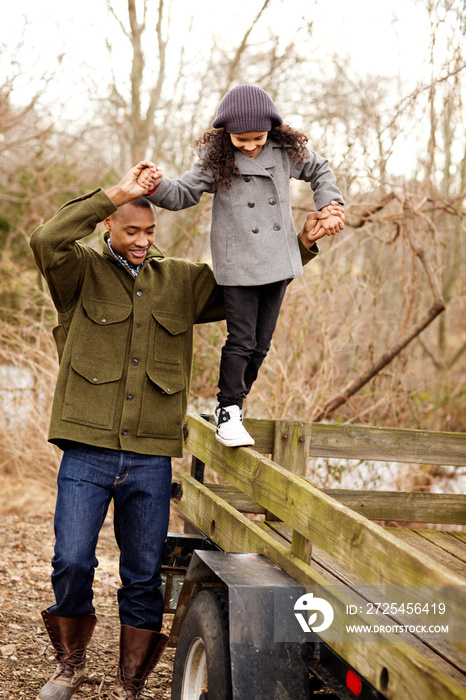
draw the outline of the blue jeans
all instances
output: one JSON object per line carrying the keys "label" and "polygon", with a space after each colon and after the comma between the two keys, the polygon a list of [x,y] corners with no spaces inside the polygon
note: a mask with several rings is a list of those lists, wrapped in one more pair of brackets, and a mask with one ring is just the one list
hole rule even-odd
{"label": "blue jeans", "polygon": [[110,501],[114,499],[114,532],[120,551],[120,574],[122,586],[118,589],[119,616],[122,624],[158,632],[161,628],[163,609],[163,599],[160,587],[161,558],[169,521],[171,481],[171,458],[163,456],[151,456],[74,444],[63,455],[58,477],[58,490],[55,517],[55,552],[52,562],[52,581],[56,602],[49,612],[59,616],[72,617],[94,613],[92,588],[95,568],[98,564],[95,552],[99,533],[105,519]]}

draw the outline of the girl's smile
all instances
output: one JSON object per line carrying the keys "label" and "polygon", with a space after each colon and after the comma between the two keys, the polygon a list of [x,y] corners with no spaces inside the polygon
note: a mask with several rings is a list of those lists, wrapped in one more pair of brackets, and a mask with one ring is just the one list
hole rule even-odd
{"label": "girl's smile", "polygon": [[268,132],[248,132],[237,134],[229,134],[233,145],[244,154],[251,158],[255,158],[263,149],[268,137]]}

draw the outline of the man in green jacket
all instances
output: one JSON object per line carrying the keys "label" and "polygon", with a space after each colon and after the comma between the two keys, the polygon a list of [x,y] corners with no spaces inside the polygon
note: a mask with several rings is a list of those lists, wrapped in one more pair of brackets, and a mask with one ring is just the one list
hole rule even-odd
{"label": "man in green jacket", "polygon": [[[37,265],[47,281],[58,315],[58,325],[54,330],[60,364],[51,417],[49,440],[64,450],[59,476],[55,519],[56,539],[52,579],[56,604],[41,614],[59,659],[56,672],[39,693],[39,699],[67,700],[82,682],[85,670],[85,651],[96,622],[92,600],[96,540],[112,497],[115,505],[115,535],[121,551],[120,565],[122,584],[118,594],[121,625],[119,670],[112,699],[134,698],[165,647],[166,637],[160,634],[163,606],[160,584],[161,555],[168,525],[171,482],[171,457],[182,455],[182,423],[186,410],[192,360],[193,324],[225,318],[222,299],[209,266],[166,257],[153,245],[156,222],[154,207],[143,196],[153,183],[155,167],[144,161],[131,170],[117,186],[105,191],[99,189],[66,204],[50,221],[33,232],[31,243]],[[102,254],[79,242],[103,220],[109,233]]]}
{"label": "man in green jacket", "polygon": [[[52,581],[56,603],[41,614],[57,655],[58,667],[50,680],[39,690],[39,700],[69,700],[85,677],[85,652],[96,623],[92,590],[96,544],[110,501],[114,499],[114,528],[120,552],[121,586],[118,593],[120,623],[120,660],[111,700],[129,700],[137,697],[160,656],[168,639],[161,632],[163,601],[160,585],[161,556],[168,526],[171,484],[171,457],[182,455],[182,425],[186,411],[192,363],[193,324],[224,319],[223,295],[208,265],[164,256],[153,244],[156,222],[154,207],[144,196],[160,178],[161,172],[149,161],[142,161],[106,192],[100,188],[63,206],[51,220],[36,230],[30,240],[37,265],[46,279],[58,314],[58,325],[53,331],[60,363],[51,416],[49,440],[64,450],[58,477]],[[306,263],[318,253],[310,232],[320,215],[309,216],[301,235],[301,254]],[[103,220],[107,231],[102,253],[81,242]]]}

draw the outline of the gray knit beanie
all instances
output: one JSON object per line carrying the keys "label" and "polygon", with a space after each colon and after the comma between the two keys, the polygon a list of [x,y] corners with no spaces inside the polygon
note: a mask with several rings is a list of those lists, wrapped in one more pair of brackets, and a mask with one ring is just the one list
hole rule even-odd
{"label": "gray knit beanie", "polygon": [[233,88],[224,96],[219,105],[213,124],[214,128],[224,127],[227,133],[237,134],[249,132],[255,132],[270,131],[273,127],[282,125],[283,121],[274,103],[267,93],[262,88],[252,85],[240,85]]}

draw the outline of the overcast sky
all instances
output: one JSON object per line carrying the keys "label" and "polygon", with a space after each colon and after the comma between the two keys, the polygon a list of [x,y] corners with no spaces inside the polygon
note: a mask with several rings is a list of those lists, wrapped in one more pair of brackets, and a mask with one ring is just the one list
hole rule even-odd
{"label": "overcast sky", "polygon": [[[9,65],[17,46],[22,45],[17,54],[20,78],[15,84],[14,100],[25,102],[37,84],[38,77],[45,73],[54,74],[54,80],[47,86],[44,101],[55,105],[55,111],[63,122],[85,123],[89,115],[89,82],[95,83],[94,94],[99,97],[106,95],[112,69],[117,77],[127,81],[131,57],[129,43],[123,39],[118,23],[108,13],[106,0],[80,0],[76,3],[59,0],[14,0],[0,22],[0,69],[4,75],[18,70]],[[429,85],[431,76],[430,56],[430,29],[425,0],[351,0],[273,0],[250,37],[250,43],[260,43],[270,29],[286,42],[296,36],[297,27],[313,22],[313,32],[310,42],[299,47],[302,52],[318,58],[315,64],[325,72],[328,57],[338,53],[351,67],[352,73],[362,78],[367,75],[395,77],[393,104],[420,84]],[[209,46],[212,33],[224,47],[235,47],[263,4],[263,0],[238,0],[228,3],[211,0],[172,0],[170,36],[177,39],[169,43],[170,50],[178,52],[180,44],[193,56]],[[406,163],[413,162],[418,140],[425,146],[425,137],[411,128],[411,151],[404,150],[391,160],[398,170],[406,170]],[[445,27],[437,36],[435,74],[442,74],[441,66],[452,31]],[[126,24],[127,0],[112,0],[112,6]],[[149,0],[154,27],[158,0]],[[106,46],[108,41],[113,49],[111,62]],[[62,56],[62,62],[57,69],[57,56]],[[451,0],[459,6],[463,0]],[[187,32],[192,18],[192,31]]]}
{"label": "overcast sky", "polygon": [[[405,81],[414,81],[424,75],[428,56],[428,19],[422,0],[386,0],[382,3],[371,0],[273,0],[261,22],[262,27],[269,26],[286,39],[293,36],[303,19],[314,24],[313,46],[303,46],[301,50],[318,52],[324,62],[326,54],[337,52],[349,57],[355,72],[402,76]],[[68,79],[61,88],[72,96],[79,87],[82,64],[94,65],[95,74],[104,76],[109,67],[105,40],[122,49],[117,52],[123,70],[127,57],[117,24],[109,17],[105,0],[81,0],[77,3],[57,0],[13,0],[7,12],[3,11],[0,26],[0,42],[11,49],[23,40],[23,46],[19,55],[25,82],[42,71],[54,69],[58,55],[63,54]],[[172,28],[186,45],[200,47],[204,37],[212,32],[233,45],[262,4],[262,0],[235,0],[234,4],[212,0],[173,0]],[[113,5],[121,17],[125,18],[125,0],[113,0]],[[188,21],[194,12],[194,30],[187,35]],[[250,38],[260,40],[260,29]],[[152,7],[156,7],[159,0],[150,0]]]}

